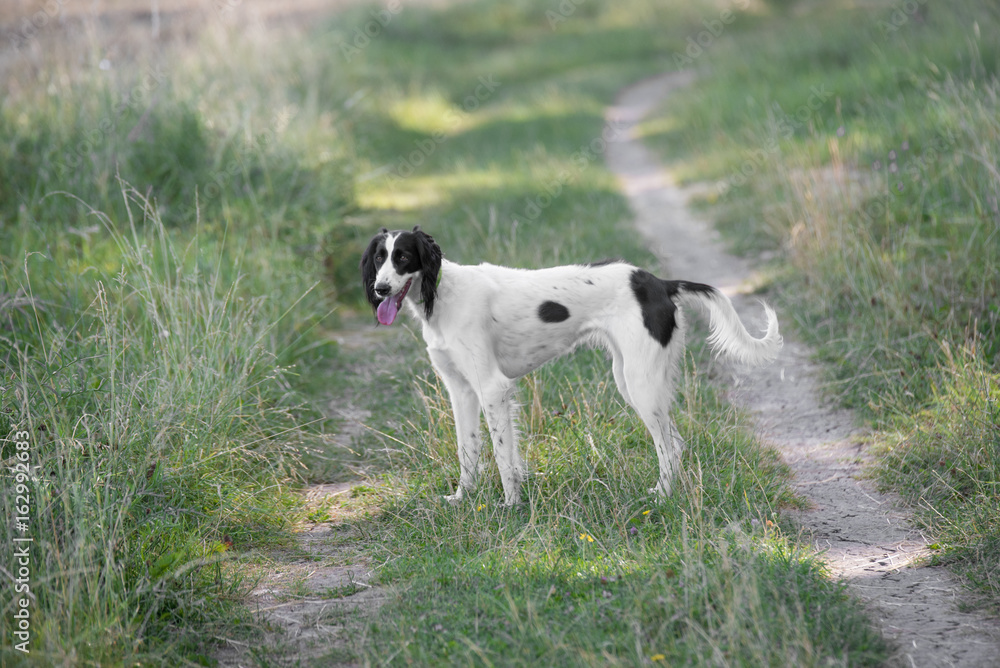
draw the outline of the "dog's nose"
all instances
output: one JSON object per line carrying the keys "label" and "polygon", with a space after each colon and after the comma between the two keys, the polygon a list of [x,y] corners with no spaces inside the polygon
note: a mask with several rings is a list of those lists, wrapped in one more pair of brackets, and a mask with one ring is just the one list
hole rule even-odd
{"label": "dog's nose", "polygon": [[377,295],[384,298],[391,292],[391,287],[387,284],[377,284],[374,289]]}

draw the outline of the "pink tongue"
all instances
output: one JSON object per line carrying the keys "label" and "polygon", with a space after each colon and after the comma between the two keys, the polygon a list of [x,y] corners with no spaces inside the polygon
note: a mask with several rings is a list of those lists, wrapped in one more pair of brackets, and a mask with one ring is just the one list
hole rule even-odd
{"label": "pink tongue", "polygon": [[381,302],[377,308],[377,318],[380,323],[387,326],[392,324],[398,312],[398,307],[394,296],[389,296]]}

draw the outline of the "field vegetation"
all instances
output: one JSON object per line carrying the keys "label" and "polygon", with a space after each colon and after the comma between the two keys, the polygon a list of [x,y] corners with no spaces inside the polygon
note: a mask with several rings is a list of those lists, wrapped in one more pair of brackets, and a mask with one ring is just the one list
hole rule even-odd
{"label": "field vegetation", "polygon": [[1000,207],[1000,121],[1000,52],[993,36],[1000,28],[1000,14],[992,2],[962,1],[944,7],[919,1],[850,7],[839,3],[798,3],[796,11],[762,22],[749,15],[733,21],[730,40],[720,40],[690,64],[701,72],[698,84],[646,125],[648,139],[675,161],[684,179],[713,184],[702,204],[714,213],[736,249],[770,258],[777,298],[827,365],[830,396],[856,409],[874,426],[878,455],[872,471],[884,486],[897,491],[918,510],[918,519],[936,539],[937,560],[955,565],[990,608],[1000,604],[1000,410],[996,390],[1000,365]]}
{"label": "field vegetation", "polygon": [[[364,472],[349,548],[367,554],[390,596],[351,646],[330,652],[367,663],[602,664],[878,665],[891,650],[857,604],[797,540],[779,510],[798,505],[783,465],[711,387],[712,361],[697,345],[687,359],[676,417],[688,448],[678,494],[664,502],[647,496],[655,461],[645,429],[617,397],[603,356],[585,351],[533,374],[522,385],[524,443],[533,474],[524,506],[505,511],[498,483],[490,474],[467,506],[441,504],[458,475],[447,400],[411,330],[401,327],[373,370],[368,350],[352,353],[334,343],[336,330],[369,326],[357,283],[357,258],[374,228],[423,225],[456,261],[534,266],[618,256],[655,270],[656,262],[631,230],[627,205],[602,161],[603,110],[623,84],[679,65],[677,56],[726,6],[716,3],[647,2],[388,4],[328,11],[255,2],[160,3],[156,21],[144,2],[109,2],[92,10],[26,4],[6,11],[0,132],[0,377],[4,517],[18,517],[13,468],[27,451],[28,521],[4,524],[0,576],[15,563],[15,537],[30,537],[30,661],[96,664],[208,664],[223,638],[253,643],[262,622],[243,605],[272,548],[286,545],[306,514],[297,488]],[[688,67],[715,60],[684,99],[647,128],[651,140],[685,159],[688,178],[723,180],[769,127],[746,110],[738,88],[759,80],[758,107],[808,105],[809,76],[847,58],[835,80],[858,94],[855,106],[827,99],[746,184],[729,186],[713,205],[723,207],[740,192],[754,204],[752,230],[723,214],[744,250],[779,249],[774,285],[805,331],[820,332],[823,355],[855,365],[830,389],[865,407],[886,435],[886,453],[916,468],[944,447],[962,450],[916,489],[922,504],[932,489],[952,506],[952,525],[937,525],[948,558],[987,564],[997,520],[984,509],[962,543],[950,533],[968,500],[996,492],[994,376],[995,276],[946,259],[960,253],[995,271],[995,182],[989,164],[994,61],[970,21],[942,17],[967,51],[941,46],[935,73],[921,55],[866,61],[842,44],[855,36],[850,23],[820,39],[789,40],[786,49],[827,49],[809,61],[796,53],[773,72],[774,33],[810,16],[777,3],[748,5]],[[869,179],[852,175],[896,142],[908,141],[929,184],[913,229],[887,222],[913,203],[896,195],[884,169]],[[372,411],[371,429],[345,449],[326,405],[348,395]],[[884,282],[899,255],[918,257],[932,288],[908,294],[909,283]],[[851,208],[826,192],[843,187],[861,212],[869,202],[884,202],[867,236],[845,229]],[[803,270],[832,237],[870,245],[845,248],[844,271],[828,253],[826,284]],[[5,596],[0,617],[4,661],[27,658],[11,645],[19,602]],[[881,360],[903,351],[901,340],[924,357],[903,368],[904,390]],[[900,324],[918,308],[939,318],[932,329],[912,324]],[[879,318],[879,345],[866,349],[864,318]],[[744,42],[761,54],[723,68]],[[255,654],[262,664],[295,661],[265,648]],[[890,77],[900,92],[888,91],[864,72]],[[894,129],[907,103],[914,107],[905,131]],[[826,171],[825,190],[803,185]],[[833,8],[837,22],[862,20]],[[873,294],[849,292],[862,279]],[[965,450],[974,433],[982,449]]]}

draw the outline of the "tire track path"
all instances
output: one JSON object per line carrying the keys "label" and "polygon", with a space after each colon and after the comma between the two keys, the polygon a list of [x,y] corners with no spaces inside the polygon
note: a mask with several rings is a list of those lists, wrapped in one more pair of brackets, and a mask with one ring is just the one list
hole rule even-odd
{"label": "tire track path", "polygon": [[[895,664],[919,667],[1000,665],[1000,625],[980,615],[958,611],[963,587],[956,577],[943,568],[912,565],[929,554],[926,538],[909,524],[909,513],[894,496],[882,494],[860,475],[866,458],[865,435],[853,413],[825,405],[820,400],[818,367],[810,361],[810,348],[793,339],[787,316],[782,319],[785,347],[776,363],[750,377],[734,378],[737,387],[729,397],[755,415],[762,438],[779,449],[794,472],[796,489],[811,502],[811,509],[794,513],[806,533],[825,558],[833,575],[846,581],[854,592],[870,605],[873,618],[898,645]],[[727,254],[711,225],[695,216],[686,205],[690,192],[676,186],[656,155],[637,140],[634,127],[676,91],[694,81],[693,74],[684,72],[651,77],[625,89],[605,114],[606,121],[625,131],[606,148],[607,165],[617,175],[635,216],[635,224],[666,268],[665,276],[710,283],[726,291],[752,331],[762,313],[756,299],[747,295],[754,273],[746,260]]]}

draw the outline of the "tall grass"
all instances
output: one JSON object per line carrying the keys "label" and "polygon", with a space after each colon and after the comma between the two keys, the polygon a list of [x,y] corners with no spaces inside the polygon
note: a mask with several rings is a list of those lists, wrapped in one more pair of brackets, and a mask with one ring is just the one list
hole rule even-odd
{"label": "tall grass", "polygon": [[[90,206],[121,222],[128,217],[118,184],[121,178],[156,204],[159,218],[181,246],[198,234],[204,249],[227,238],[227,249],[242,251],[254,267],[243,280],[244,287],[260,295],[283,287],[283,301],[292,302],[311,283],[326,278],[327,294],[343,288],[348,298],[354,295],[353,259],[360,243],[343,219],[356,210],[352,177],[352,140],[337,113],[349,93],[339,76],[331,82],[341,100],[317,99],[314,81],[319,60],[313,50],[295,51],[284,46],[301,32],[294,29],[252,30],[248,14],[229,26],[211,12],[178,13],[174,29],[183,37],[147,46],[143,27],[108,17],[109,31],[118,31],[117,48],[108,47],[109,36],[96,27],[88,31],[70,23],[61,34],[55,25],[37,40],[39,48],[18,53],[17,68],[4,61],[11,88],[0,109],[0,152],[0,240],[11,249],[43,237],[59,263],[113,262],[117,251],[88,219]],[[99,54],[125,48],[136,51],[134,60],[121,55],[100,65]],[[223,275],[231,281],[230,262],[222,262]],[[71,193],[76,199],[52,195],[59,192]]]}
{"label": "tall grass", "polygon": [[[0,293],[21,295],[20,303],[0,313],[9,329],[3,336],[1,431],[4,462],[15,461],[15,432],[27,432],[30,510],[24,531],[5,522],[3,564],[14,564],[14,537],[30,536],[31,652],[45,661],[73,660],[100,663],[160,662],[198,650],[215,620],[229,620],[243,585],[227,563],[231,550],[274,538],[293,502],[284,491],[296,475],[297,446],[301,439],[287,382],[270,343],[275,323],[266,317],[260,301],[239,297],[237,283],[220,279],[218,265],[209,273],[182,270],[193,249],[176,249],[151,203],[125,186],[126,208],[140,218],[123,225],[97,213],[103,229],[119,249],[121,262],[117,271],[80,276],[53,270],[51,257],[29,252],[18,265],[4,263]],[[2,617],[4,638],[12,638],[13,602],[7,599]],[[3,495],[4,516],[14,517],[14,497]],[[144,239],[136,231],[141,220],[155,233]],[[8,661],[20,656],[6,641],[3,650]]]}
{"label": "tall grass", "polygon": [[948,363],[935,387],[933,400],[928,407],[913,415],[902,418],[897,431],[885,433],[879,445],[881,456],[877,466],[880,479],[894,486],[918,511],[918,519],[937,540],[931,547],[936,550],[936,560],[953,565],[982,595],[981,602],[995,609],[1000,598],[1000,523],[996,513],[1000,468],[1000,374],[986,366],[980,353],[968,348],[954,352],[945,348]]}
{"label": "tall grass", "polygon": [[[655,140],[674,154],[699,148],[686,178],[707,178],[715,184],[710,200],[734,244],[746,251],[771,253],[781,301],[829,367],[829,391],[887,432],[895,453],[877,467],[881,479],[927,510],[928,522],[996,602],[996,587],[981,575],[996,570],[996,552],[979,548],[996,539],[996,472],[989,466],[971,468],[989,520],[960,519],[955,498],[936,493],[918,494],[934,471],[932,451],[943,460],[978,460],[989,435],[967,438],[944,429],[930,441],[918,427],[929,419],[945,425],[956,410],[972,409],[953,388],[986,386],[957,379],[956,368],[975,368],[988,375],[1000,366],[1000,227],[998,153],[1000,138],[1000,54],[987,36],[1000,29],[1000,19],[993,4],[972,0],[951,5],[948,13],[917,3],[904,12],[889,2],[858,8],[802,4],[804,11],[734,33],[734,40],[712,52],[714,67],[687,96],[667,112],[674,124],[691,128],[683,136],[662,134]],[[912,440],[914,459],[900,469],[901,440]],[[949,351],[973,350],[958,364]]]}
{"label": "tall grass", "polygon": [[[318,404],[350,376],[386,438],[363,440],[357,450],[367,470],[386,472],[377,507],[356,533],[398,591],[369,629],[362,661],[600,662],[877,663],[888,649],[852,601],[782,532],[776,511],[794,500],[777,457],[754,441],[737,416],[692,377],[685,386],[680,421],[690,447],[678,497],[656,504],[645,493],[655,474],[646,429],[619,404],[600,355],[579,356],[532,376],[526,448],[535,470],[524,509],[501,511],[492,472],[471,505],[452,508],[436,503],[458,476],[446,401],[416,343],[393,344],[355,377],[325,343],[333,303],[343,312],[358,307],[357,256],[373,228],[424,225],[454,260],[532,266],[620,256],[653,269],[655,260],[630,230],[628,209],[598,150],[606,105],[624,84],[668,66],[709,5],[642,1],[583,3],[553,24],[543,4],[479,1],[448,7],[409,5],[349,60],[341,45],[373,17],[366,7],[309,26],[253,24],[250,3],[236,4],[230,25],[211,12],[177,15],[172,40],[150,43],[142,22],[43,33],[6,71],[0,128],[0,316],[7,326],[0,351],[4,463],[18,456],[18,432],[28,432],[32,472],[33,649],[39,662],[154,663],[206,662],[208,645],[238,633],[239,609],[248,548],[282,539],[303,440],[296,389]],[[7,529],[0,566],[7,567],[16,527]],[[4,599],[2,634],[9,635],[14,603]],[[413,394],[405,382],[422,372],[426,382]],[[414,400],[426,411],[413,419]]]}
{"label": "tall grass", "polygon": [[206,662],[210,645],[258,625],[244,609],[248,551],[285,540],[298,503],[289,491],[302,480],[301,445],[316,437],[301,426],[315,417],[298,393],[298,366],[331,351],[321,331],[332,324],[333,298],[351,299],[358,236],[343,218],[355,208],[349,173],[352,143],[332,114],[291,83],[308,77],[309,57],[284,47],[298,33],[294,25],[271,31],[247,28],[253,13],[248,6],[228,24],[210,10],[172,13],[161,38],[151,42],[145,22],[122,15],[68,14],[0,58],[5,83],[0,118],[0,452],[4,468],[3,513],[11,518],[22,504],[12,493],[20,442],[29,445],[27,528],[5,524],[0,559],[6,594],[16,537],[30,536],[30,656],[10,646],[20,599],[5,595],[2,605],[3,662],[108,664]]}
{"label": "tall grass", "polygon": [[[794,268],[807,278],[795,301],[814,312],[815,321],[835,324],[848,341],[829,352],[848,363],[839,370],[843,392],[879,419],[891,419],[897,406],[924,404],[932,395],[938,364],[942,362],[940,339],[960,345],[965,336],[980,342],[977,349],[988,361],[997,359],[1000,318],[995,303],[1000,245],[998,215],[993,204],[1000,188],[990,149],[1000,137],[996,123],[998,82],[994,80],[975,85],[949,77],[926,88],[932,98],[930,114],[947,120],[930,141],[896,151],[869,176],[855,176],[858,167],[843,163],[843,152],[856,153],[851,141],[831,145],[829,174],[813,171],[787,175],[786,191],[790,196],[789,209],[795,221],[790,230],[789,258]],[[804,304],[823,304],[822,311]]]}

